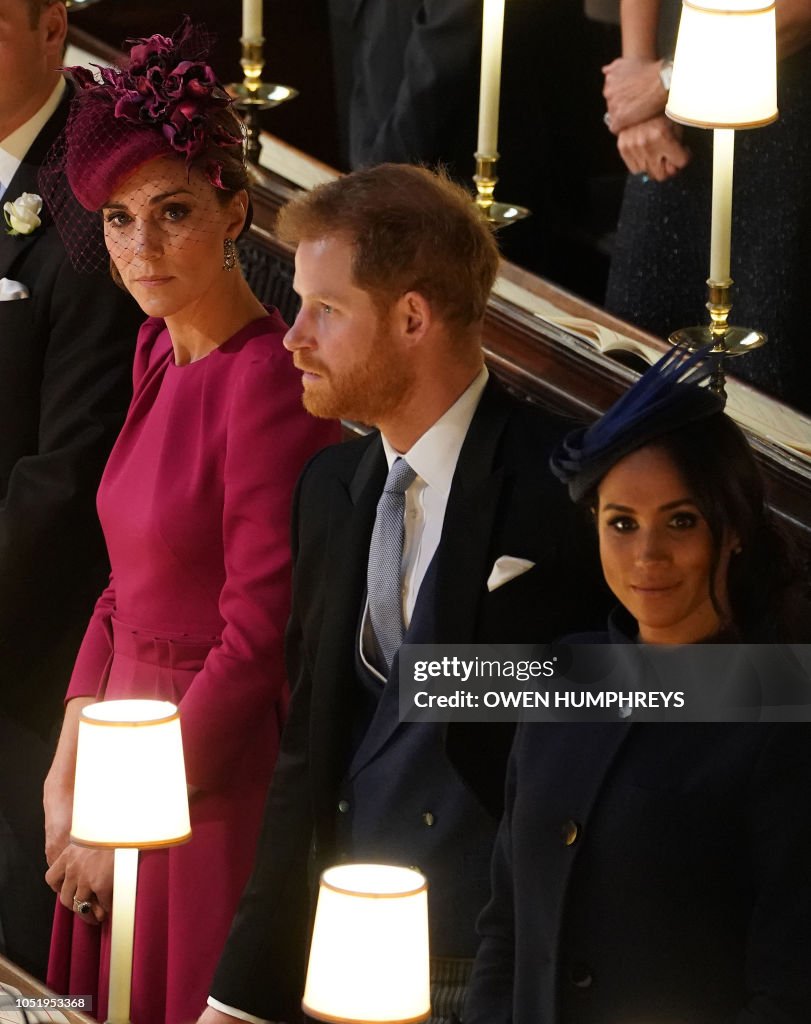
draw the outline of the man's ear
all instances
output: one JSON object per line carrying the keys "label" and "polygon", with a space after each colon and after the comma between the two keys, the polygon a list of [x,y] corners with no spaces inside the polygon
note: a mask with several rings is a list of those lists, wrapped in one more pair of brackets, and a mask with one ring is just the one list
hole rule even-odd
{"label": "man's ear", "polygon": [[419,292],[415,291],[408,291],[396,303],[394,314],[397,327],[400,335],[406,344],[417,344],[422,341],[432,327],[434,319],[429,301]]}
{"label": "man's ear", "polygon": [[48,65],[56,68],[61,64],[64,54],[68,26],[66,6],[61,0],[57,0],[46,5],[42,10],[40,16],[40,28],[42,32],[42,37],[48,53],[53,59]]}

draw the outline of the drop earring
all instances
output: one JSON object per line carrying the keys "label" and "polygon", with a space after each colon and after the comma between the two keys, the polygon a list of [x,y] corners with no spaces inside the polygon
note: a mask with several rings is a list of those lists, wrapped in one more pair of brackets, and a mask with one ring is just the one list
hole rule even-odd
{"label": "drop earring", "polygon": [[228,236],[224,241],[224,246],[223,269],[230,272],[237,266],[238,260],[238,254],[235,241]]}

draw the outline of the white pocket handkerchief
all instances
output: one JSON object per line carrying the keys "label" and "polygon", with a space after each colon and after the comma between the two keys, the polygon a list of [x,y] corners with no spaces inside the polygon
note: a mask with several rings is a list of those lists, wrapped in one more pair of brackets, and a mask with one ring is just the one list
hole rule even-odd
{"label": "white pocket handkerchief", "polygon": [[19,299],[27,299],[30,295],[28,290],[22,283],[6,278],[0,278],[0,301],[14,300]]}
{"label": "white pocket handkerchief", "polygon": [[504,555],[498,558],[495,562],[487,581],[487,589],[491,592],[518,576],[523,574],[534,567],[535,563],[529,560],[517,557]]}

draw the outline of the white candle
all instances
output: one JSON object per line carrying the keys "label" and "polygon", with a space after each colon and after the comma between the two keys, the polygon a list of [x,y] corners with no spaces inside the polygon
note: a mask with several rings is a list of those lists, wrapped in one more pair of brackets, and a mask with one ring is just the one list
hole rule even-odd
{"label": "white candle", "polygon": [[259,42],[263,37],[262,10],[262,0],[243,0],[243,4],[242,8],[243,12],[242,33],[243,39],[255,42]]}
{"label": "white candle", "polygon": [[714,129],[711,238],[710,279],[713,283],[724,284],[730,280],[731,223],[734,151],[734,129]]}
{"label": "white candle", "polygon": [[504,0],[484,0],[483,14],[479,117],[477,152],[484,155],[496,155],[497,147],[504,13]]}
{"label": "white candle", "polygon": [[138,848],[116,848],[114,852],[114,892],[111,934],[109,991],[107,1019],[108,1024],[128,1024],[130,1017],[130,1005],[138,860]]}

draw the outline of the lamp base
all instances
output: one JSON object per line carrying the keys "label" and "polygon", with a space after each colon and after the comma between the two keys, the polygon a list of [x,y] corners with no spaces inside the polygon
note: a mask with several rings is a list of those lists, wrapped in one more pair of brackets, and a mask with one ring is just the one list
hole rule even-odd
{"label": "lamp base", "polygon": [[683,328],[675,331],[668,338],[671,344],[694,351],[712,344],[714,352],[728,356],[736,356],[743,355],[765,344],[768,337],[763,333],[746,327],[727,326],[723,332],[715,332],[710,325]]}

